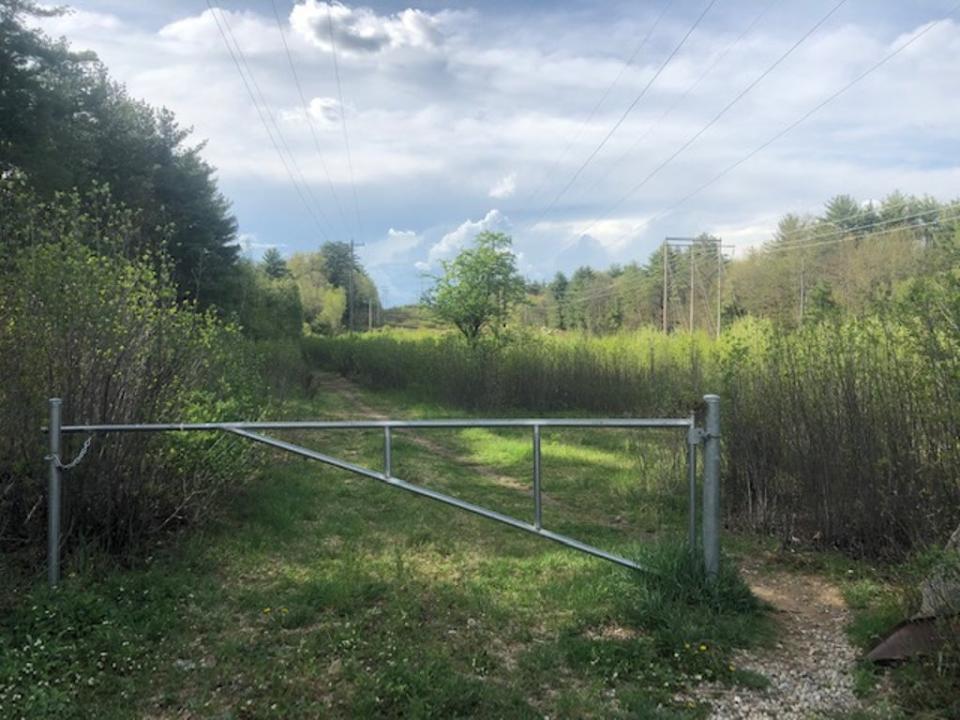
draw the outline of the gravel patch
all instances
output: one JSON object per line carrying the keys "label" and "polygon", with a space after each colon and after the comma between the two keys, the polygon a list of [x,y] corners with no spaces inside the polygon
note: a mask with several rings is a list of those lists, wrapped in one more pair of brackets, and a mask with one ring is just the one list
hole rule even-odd
{"label": "gravel patch", "polygon": [[852,672],[859,653],[847,640],[845,631],[849,616],[839,591],[819,577],[752,567],[743,568],[743,575],[756,595],[774,607],[780,626],[780,640],[774,647],[740,652],[733,657],[735,667],[760,673],[770,681],[769,687],[762,689],[724,686],[718,683],[705,683],[686,692],[681,700],[710,703],[710,718],[745,720],[801,720],[860,708],[859,700],[854,696]]}

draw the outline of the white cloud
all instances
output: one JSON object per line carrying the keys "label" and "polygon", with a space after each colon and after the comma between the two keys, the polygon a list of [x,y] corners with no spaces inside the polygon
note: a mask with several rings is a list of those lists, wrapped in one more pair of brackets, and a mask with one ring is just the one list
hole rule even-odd
{"label": "white cloud", "polygon": [[482,219],[475,221],[467,219],[455,229],[447,233],[429,249],[427,260],[427,267],[433,267],[441,261],[453,257],[481,232],[488,231],[507,231],[510,227],[510,221],[498,209],[490,209]]}
{"label": "white cloud", "polygon": [[330,38],[331,28],[337,50],[355,54],[376,53],[387,49],[407,47],[421,49],[432,49],[443,43],[445,21],[451,13],[431,14],[420,10],[408,9],[392,15],[379,15],[369,7],[349,7],[337,2],[327,3],[314,0],[305,0],[295,5],[290,15],[291,27],[304,39],[325,50],[331,50]]}
{"label": "white cloud", "polygon": [[280,243],[262,242],[258,241],[257,236],[251,233],[240,233],[237,238],[236,244],[245,255],[251,256],[255,254],[260,254],[269,249],[281,249],[289,247],[284,243]]}
{"label": "white cloud", "polygon": [[513,196],[516,190],[516,173],[510,173],[496,182],[489,192],[489,197],[497,199],[503,199]]}
{"label": "white cloud", "polygon": [[363,253],[363,260],[369,267],[379,267],[399,262],[421,243],[421,238],[416,232],[409,230],[397,230],[393,228],[389,228],[385,239],[367,245]]}

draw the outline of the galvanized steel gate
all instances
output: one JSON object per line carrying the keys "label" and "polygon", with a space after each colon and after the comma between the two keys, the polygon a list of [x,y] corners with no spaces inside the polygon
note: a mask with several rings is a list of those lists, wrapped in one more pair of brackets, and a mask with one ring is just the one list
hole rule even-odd
{"label": "galvanized steel gate", "polygon": [[[166,432],[215,431],[227,432],[370,478],[386,484],[478,515],[637,571],[645,568],[631,560],[544,528],[542,521],[541,485],[541,429],[553,427],[628,428],[671,428],[687,430],[689,513],[688,531],[691,548],[697,547],[696,518],[696,448],[703,444],[704,467],[702,519],[702,547],[704,564],[708,575],[715,576],[719,563],[719,478],[720,446],[719,396],[705,395],[705,427],[697,427],[695,417],[642,419],[616,418],[600,419],[501,419],[336,421],[123,424],[61,425],[61,399],[49,400],[49,434],[48,539],[48,580],[51,587],[58,585],[60,572],[60,520],[62,471],[77,464],[89,445],[89,437],[77,459],[65,466],[60,459],[62,436],[66,434],[89,434],[116,432]],[[392,473],[392,429],[469,428],[474,427],[507,428],[527,427],[532,429],[534,520],[533,524],[394,477]],[[350,429],[382,429],[384,434],[383,471],[372,470],[307,448],[262,434],[266,430],[345,430]]]}

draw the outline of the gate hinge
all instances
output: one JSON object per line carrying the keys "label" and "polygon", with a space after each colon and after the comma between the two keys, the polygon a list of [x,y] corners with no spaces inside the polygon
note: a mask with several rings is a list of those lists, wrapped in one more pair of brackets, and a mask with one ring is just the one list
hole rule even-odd
{"label": "gate hinge", "polygon": [[710,439],[718,439],[722,436],[718,433],[711,434],[702,428],[691,426],[688,431],[687,441],[689,445],[699,445]]}

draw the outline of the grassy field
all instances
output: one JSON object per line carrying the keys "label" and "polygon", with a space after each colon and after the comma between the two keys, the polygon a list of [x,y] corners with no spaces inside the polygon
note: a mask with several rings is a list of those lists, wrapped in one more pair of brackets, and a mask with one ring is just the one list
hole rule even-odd
{"label": "grassy field", "polygon": [[[756,685],[764,680],[731,665],[730,651],[768,636],[770,625],[743,584],[728,572],[714,592],[706,592],[683,547],[672,540],[683,528],[683,468],[678,437],[621,432],[562,432],[544,436],[544,511],[546,526],[643,560],[666,573],[664,578],[634,573],[323,465],[277,455],[261,475],[240,489],[220,518],[156,553],[138,568],[122,570],[75,556],[60,590],[50,594],[38,577],[4,593],[0,625],[0,716],[34,718],[215,717],[219,718],[326,717],[700,717],[707,708],[675,699],[683,688],[707,679]],[[397,432],[393,467],[396,475],[526,518],[533,516],[529,484],[531,448],[527,433],[470,430],[432,433],[424,439]],[[443,408],[375,397],[320,391],[315,400],[290,402],[291,416],[355,417],[359,400],[369,410],[414,416],[454,415]],[[376,468],[381,462],[381,435],[328,433],[294,436],[299,441]]]}

